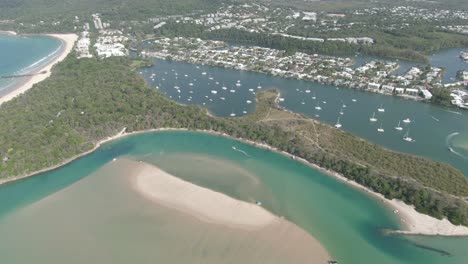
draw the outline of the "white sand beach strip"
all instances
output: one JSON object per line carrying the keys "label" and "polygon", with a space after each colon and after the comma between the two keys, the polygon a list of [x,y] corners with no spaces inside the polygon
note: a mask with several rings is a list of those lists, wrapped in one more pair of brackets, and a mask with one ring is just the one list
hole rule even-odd
{"label": "white sand beach strip", "polygon": [[32,88],[34,84],[35,84],[44,80],[50,76],[52,67],[57,63],[65,59],[72,49],[78,37],[76,34],[48,34],[48,36],[56,38],[62,41],[64,46],[61,51],[61,54],[53,60],[45,65],[40,69],[38,69],[34,72],[38,72],[47,71],[43,74],[38,74],[27,78],[17,87],[9,93],[1,97],[0,98],[0,105],[5,102],[9,101],[21,94]]}
{"label": "white sand beach strip", "polygon": [[144,163],[139,163],[137,166],[139,170],[134,182],[138,191],[148,198],[160,204],[189,214],[196,217],[200,220],[216,224],[220,224],[235,228],[252,229],[256,229],[265,227],[275,222],[279,221],[279,218],[258,205],[241,201],[203,187],[198,186],[173,176],[158,168]]}
{"label": "white sand beach strip", "polygon": [[457,226],[451,223],[445,218],[441,220],[435,218],[418,212],[414,208],[414,206],[408,205],[403,202],[399,200],[395,200],[390,201],[391,206],[396,209],[395,213],[396,213],[402,218],[400,219],[406,226],[407,230],[398,231],[395,233],[408,234],[434,235],[451,236],[468,236],[468,227],[464,226]]}

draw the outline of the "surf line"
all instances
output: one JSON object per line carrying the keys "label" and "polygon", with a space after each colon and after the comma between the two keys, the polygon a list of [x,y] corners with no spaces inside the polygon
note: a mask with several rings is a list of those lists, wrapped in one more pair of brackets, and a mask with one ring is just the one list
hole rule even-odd
{"label": "surf line", "polygon": [[249,154],[244,151],[239,149],[238,149],[234,146],[232,146],[232,149],[241,153],[248,157],[251,157],[248,155]]}

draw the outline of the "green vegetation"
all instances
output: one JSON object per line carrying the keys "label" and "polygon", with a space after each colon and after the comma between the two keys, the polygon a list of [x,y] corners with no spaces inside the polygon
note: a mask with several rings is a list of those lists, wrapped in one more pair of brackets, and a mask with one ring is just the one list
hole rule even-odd
{"label": "green vegetation", "polygon": [[450,93],[451,93],[449,89],[439,88],[434,88],[430,90],[433,96],[431,99],[431,102],[442,105],[447,106],[451,106],[451,102],[452,98],[450,95]]}
{"label": "green vegetation", "polygon": [[[105,17],[109,19],[128,20],[134,20],[145,19],[162,15],[170,15],[187,13],[202,9],[212,9],[218,7],[222,1],[218,0],[69,0],[65,1],[61,0],[4,0],[0,2],[0,16],[4,19],[18,19],[24,21],[28,21],[37,22],[41,20],[50,20],[48,19],[62,20],[65,18],[72,18],[75,16],[88,16],[94,13],[100,13]],[[230,0],[222,2],[230,2]]]}
{"label": "green vegetation", "polygon": [[237,137],[265,143],[339,173],[390,198],[397,198],[415,205],[418,211],[440,218],[446,216],[454,223],[468,225],[468,206],[459,198],[468,196],[468,181],[461,172],[448,165],[390,151],[318,122],[280,109],[273,100],[278,95],[273,91],[260,93],[256,112],[244,118],[217,118],[206,115],[206,109],[196,106],[183,106],[171,101],[147,86],[131,67],[136,63],[127,58],[95,59],[75,59],[72,53],[67,59],[54,67],[52,76],[21,96],[0,106],[0,159],[9,158],[0,164],[0,177],[5,178],[23,175],[54,165],[90,149],[100,140],[117,133],[127,126],[127,132],[165,127],[214,130]]}
{"label": "green vegetation", "polygon": [[319,42],[290,38],[277,35],[270,35],[263,33],[254,33],[234,28],[206,31],[204,27],[200,25],[170,22],[165,26],[154,31],[156,36],[173,37],[192,37],[205,39],[218,40],[234,43],[248,45],[255,45],[284,50],[289,52],[300,51],[312,54],[317,53],[327,55],[353,55],[358,53],[386,58],[402,59],[410,61],[427,62],[427,56],[436,51],[447,48],[460,47],[464,47],[468,46],[468,36],[436,30],[434,28],[425,26],[414,26],[409,29],[391,30],[386,30],[382,31],[377,28],[368,28],[363,25],[356,26],[352,28],[329,32],[314,31],[309,29],[304,29],[304,25],[297,25],[288,31],[289,34],[297,36],[321,38],[338,38],[358,36],[366,36],[375,39],[375,45],[362,45],[333,41]]}

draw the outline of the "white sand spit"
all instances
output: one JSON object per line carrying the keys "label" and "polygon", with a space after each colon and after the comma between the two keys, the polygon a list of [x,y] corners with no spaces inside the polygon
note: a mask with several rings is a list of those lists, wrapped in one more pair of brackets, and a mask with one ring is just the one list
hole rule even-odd
{"label": "white sand spit", "polygon": [[403,201],[393,199],[390,203],[392,207],[396,208],[397,212],[401,217],[401,221],[405,224],[408,230],[398,231],[395,233],[410,234],[435,235],[450,236],[468,236],[468,227],[462,226],[457,226],[452,224],[445,218],[441,220],[435,218],[418,212],[414,208],[414,206],[405,204]]}
{"label": "white sand spit", "polygon": [[29,77],[16,88],[9,93],[0,98],[0,105],[5,102],[9,101],[21,94],[32,88],[34,84],[35,84],[44,80],[50,76],[52,67],[57,63],[61,61],[66,58],[66,57],[72,49],[78,37],[76,34],[48,34],[48,36],[60,39],[63,43],[64,47],[63,47],[60,55],[40,69],[36,70],[35,72],[47,71],[43,74],[32,75],[34,76]]}
{"label": "white sand spit", "polygon": [[226,225],[231,227],[247,229],[257,229],[262,228],[280,219],[260,206],[235,199],[221,193],[202,187],[193,184],[173,176],[156,167],[144,163],[137,167],[140,169],[134,180],[136,189],[146,197],[163,205],[192,215],[203,221],[218,224]]}

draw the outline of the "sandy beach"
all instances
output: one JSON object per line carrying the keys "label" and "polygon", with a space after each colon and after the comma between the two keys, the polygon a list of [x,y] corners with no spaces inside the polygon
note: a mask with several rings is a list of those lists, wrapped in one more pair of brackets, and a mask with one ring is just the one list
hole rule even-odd
{"label": "sandy beach", "polygon": [[[392,200],[386,199],[383,195],[373,191],[368,188],[346,178],[342,175],[333,171],[327,170],[296,156],[268,145],[241,138],[235,138],[225,133],[209,130],[191,130],[197,132],[201,132],[226,137],[246,143],[253,146],[276,152],[300,162],[320,171],[325,174],[336,178],[344,183],[363,191],[382,202],[386,206],[396,214],[405,230],[388,230],[392,233],[424,235],[449,236],[468,236],[468,227],[461,226],[457,226],[451,223],[446,219],[440,220],[416,211],[413,206],[407,205],[398,200]],[[127,133],[124,127],[120,132],[115,135],[102,140],[96,143],[94,148],[81,154],[75,156],[61,163],[26,175],[0,180],[0,185],[16,181],[55,169],[65,165],[81,157],[91,153],[98,149],[102,144],[128,136],[145,133],[164,131],[189,131],[188,129],[174,128],[166,128],[152,129]]]}
{"label": "sandy beach", "polygon": [[[59,55],[54,59],[39,69],[36,69],[33,73],[38,73],[44,71],[47,73],[34,75],[35,76],[26,77],[22,80],[8,93],[0,98],[0,105],[5,102],[11,100],[21,94],[32,88],[35,84],[44,80],[50,76],[52,67],[59,62],[66,58],[72,49],[78,37],[76,34],[47,34],[47,36],[53,37],[59,39],[63,44]],[[15,35],[17,34],[14,32],[6,32],[10,34]]]}
{"label": "sandy beach", "polygon": [[217,243],[234,245],[240,242],[238,246],[245,247],[246,243],[251,244],[250,249],[243,253],[244,263],[258,263],[257,259],[269,259],[268,263],[283,263],[288,259],[294,261],[290,263],[326,263],[330,260],[330,256],[320,243],[306,232],[292,223],[271,213],[259,205],[238,200],[224,194],[191,183],[178,178],[150,164],[126,159],[117,159],[111,166],[123,167],[120,171],[126,170],[134,189],[144,197],[159,206],[163,206],[194,218],[211,225],[218,230],[223,230],[233,234],[244,236],[243,240],[231,239],[227,241],[221,241]]}
{"label": "sandy beach", "polygon": [[145,163],[126,161],[130,166],[138,168],[138,172],[134,179],[134,187],[147,198],[160,204],[189,214],[203,221],[210,223],[220,224],[234,228],[250,229],[249,230],[262,228],[279,221],[279,218],[270,213],[262,207],[258,205],[237,200],[226,195],[203,187],[198,186],[173,176],[158,168]]}

